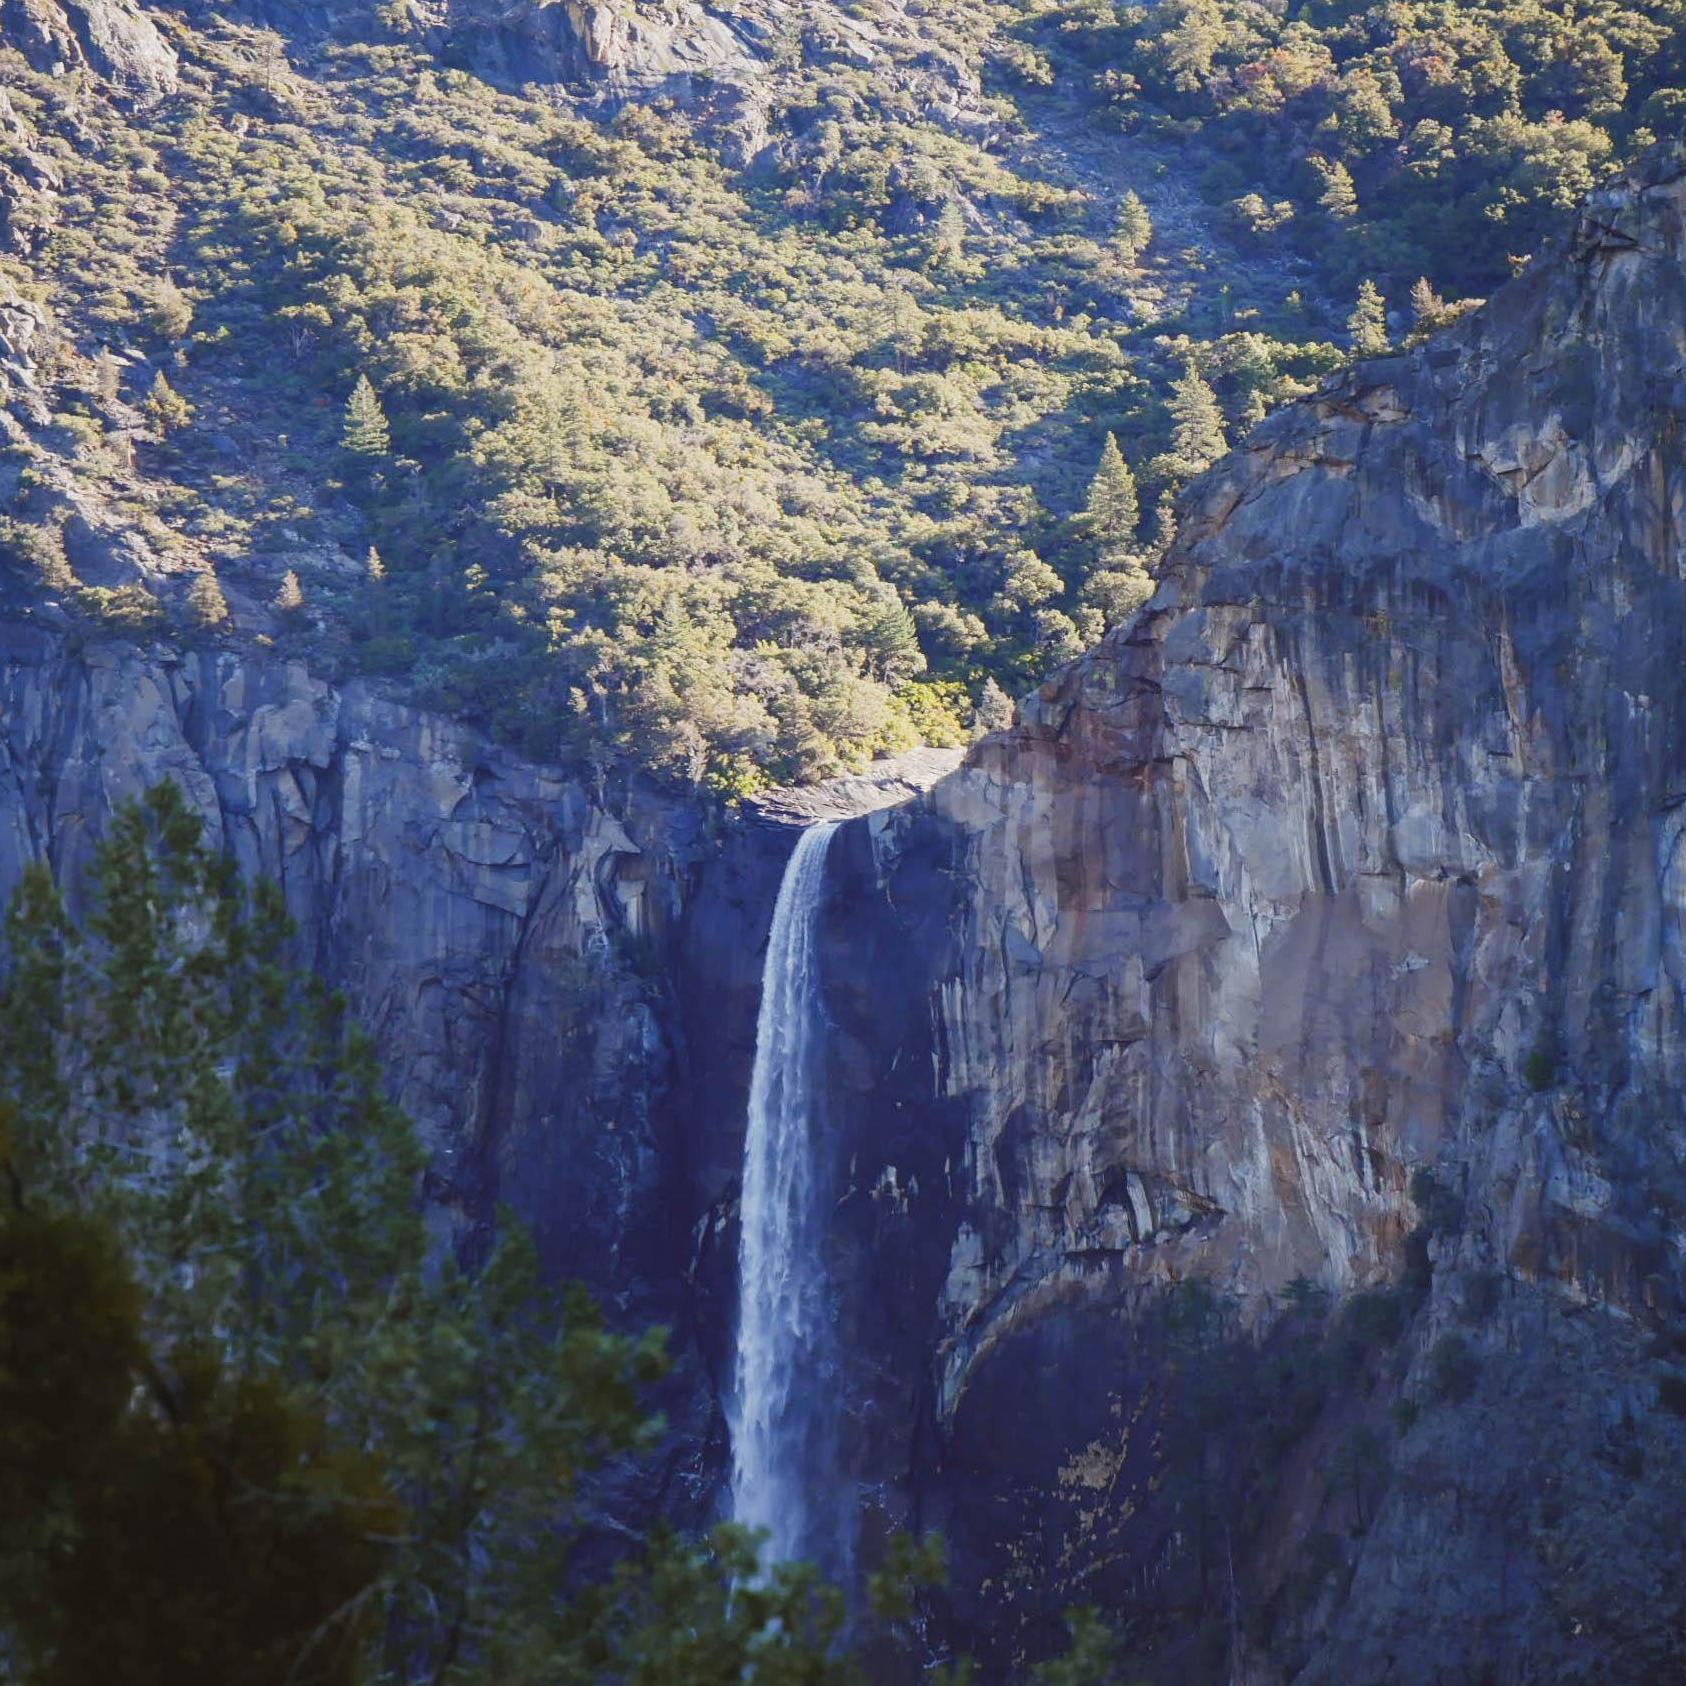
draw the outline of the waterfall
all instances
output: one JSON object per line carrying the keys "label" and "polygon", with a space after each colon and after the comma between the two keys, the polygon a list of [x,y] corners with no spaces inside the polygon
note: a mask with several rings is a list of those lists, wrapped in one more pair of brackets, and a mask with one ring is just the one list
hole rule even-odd
{"label": "waterfall", "polygon": [[823,1046],[817,971],[817,939],[826,854],[836,823],[813,824],[799,837],[778,891],[765,960],[745,1143],[741,1207],[739,1330],[731,1418],[733,1519],[766,1532],[764,1560],[806,1558],[834,1571],[840,1569],[847,1509],[834,1466],[838,1391],[832,1307],[822,1252],[831,1181],[819,1138],[820,1062]]}

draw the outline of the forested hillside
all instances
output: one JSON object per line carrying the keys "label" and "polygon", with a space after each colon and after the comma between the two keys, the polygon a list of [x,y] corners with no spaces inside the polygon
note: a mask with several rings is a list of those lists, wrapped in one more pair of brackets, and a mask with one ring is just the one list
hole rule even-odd
{"label": "forested hillside", "polygon": [[561,41],[553,14],[425,6],[117,6],[119,51],[59,21],[95,1],[10,0],[0,10],[0,374],[8,393],[0,476],[0,583],[51,619],[93,620],[145,637],[267,639],[333,673],[374,672],[541,755],[633,762],[728,796],[999,722],[1007,697],[1129,615],[1147,593],[1172,494],[1266,412],[1340,365],[1437,324],[1521,266],[1603,168],[1679,127],[1686,100],[1683,0],[1268,5],[1249,0],[1171,0],[1153,7],[977,0],[588,8],[603,39]]}

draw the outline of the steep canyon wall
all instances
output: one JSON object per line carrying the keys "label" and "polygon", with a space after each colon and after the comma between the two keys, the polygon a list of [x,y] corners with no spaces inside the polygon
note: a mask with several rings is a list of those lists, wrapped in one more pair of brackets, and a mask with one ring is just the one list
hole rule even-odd
{"label": "steep canyon wall", "polygon": [[[827,1247],[850,1364],[848,1453],[876,1528],[907,1521],[948,1531],[957,1573],[932,1629],[984,1647],[993,1670],[1045,1642],[1062,1603],[1217,1614],[1218,1670],[1254,1680],[1664,1679],[1686,1645],[1678,1523],[1686,1423],[1663,1399],[1682,1357],[1686,1150],[1686,177],[1662,154],[1590,203],[1572,236],[1480,313],[1412,352],[1359,366],[1270,420],[1193,492],[1158,595],[1133,625],[1053,679],[928,795],[847,824],[831,848],[822,951],[839,1201]],[[718,1396],[731,1342],[736,1189],[765,928],[791,832],[764,819],[714,828],[683,798],[531,765],[363,686],[331,687],[273,654],[82,644],[14,604],[0,630],[0,894],[37,855],[75,881],[111,805],[161,776],[177,777],[233,855],[284,884],[306,959],[351,991],[435,1154],[429,1190],[443,1232],[468,1246],[501,1199],[534,1221],[549,1269],[589,1280],[627,1320],[668,1322],[679,1354],[666,1452],[619,1496],[630,1514],[709,1515],[725,1465]],[[1263,1355],[1295,1293],[1383,1288],[1415,1269],[1418,1284],[1393,1355],[1366,1361],[1282,1450],[1275,1497],[1225,1548],[1227,1579],[1190,1587],[1164,1506],[1167,1358],[1152,1310],[1181,1285],[1205,1283]],[[1358,1427],[1385,1438],[1389,1471],[1367,1500],[1333,1492],[1332,1458]],[[1473,1366],[1461,1390],[1435,1383],[1448,1335]],[[1429,1173],[1456,1216],[1425,1225],[1419,1173]]]}
{"label": "steep canyon wall", "polygon": [[[1282,1476],[1281,1501],[1206,1606],[1229,1606],[1223,1668],[1320,1680],[1657,1678],[1686,1643],[1664,1492],[1679,1496],[1683,1423],[1657,1400],[1681,1324],[1686,1215],[1686,190],[1678,156],[1664,155],[1590,203],[1571,238],[1471,320],[1409,353],[1361,365],[1265,423],[1191,497],[1159,593],[1133,626],[1055,678],[921,803],[858,823],[840,846],[835,1085],[850,1096],[854,1214],[838,1244],[845,1274],[869,1273],[892,1308],[862,1313],[862,1391],[899,1420],[864,1434],[861,1456],[889,1512],[947,1526],[975,1586],[969,1619],[1028,1600],[1150,1600],[1175,1543],[1146,1524],[1164,1468],[1161,1369],[1144,1309],[1191,1279],[1211,1286],[1260,1334],[1311,1284],[1338,1296],[1400,1279],[1414,1239],[1430,1282],[1392,1367],[1334,1401]],[[1364,1424],[1388,1444],[1393,1476],[1376,1515],[1329,1508],[1327,1463],[1339,1434]],[[1283,1615],[1283,1566],[1313,1533],[1337,1534],[1336,1569]],[[1476,1366],[1471,1397],[1442,1404],[1433,1379],[1452,1351]],[[1424,1225],[1423,1188],[1439,1188],[1457,1217]],[[1378,1402],[1405,1398],[1416,1420],[1396,1436]]]}

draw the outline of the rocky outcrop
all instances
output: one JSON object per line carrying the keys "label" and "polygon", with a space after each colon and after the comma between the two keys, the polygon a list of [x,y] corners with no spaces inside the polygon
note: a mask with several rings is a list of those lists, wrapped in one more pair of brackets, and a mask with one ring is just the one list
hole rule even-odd
{"label": "rocky outcrop", "polygon": [[36,71],[58,75],[83,66],[115,92],[145,106],[174,93],[179,81],[177,56],[145,13],[131,0],[5,0],[0,6],[0,25],[9,44],[15,44]]}
{"label": "rocky outcrop", "polygon": [[636,6],[613,0],[540,0],[488,6],[481,0],[467,0],[452,11],[452,26],[494,30],[508,55],[511,70],[524,79],[593,82],[619,92],[661,84],[675,78],[740,79],[753,75],[760,65],[754,39],[737,20],[691,0]]}
{"label": "rocky outcrop", "polygon": [[[1053,680],[923,802],[859,824],[838,845],[840,911],[830,954],[855,1212],[840,1221],[839,1268],[897,1288],[895,1306],[857,1310],[863,1470],[892,1508],[949,1526],[984,1621],[1033,1564],[1056,1598],[1139,1605],[1162,1560],[1111,1525],[1149,1502],[1161,1468],[1129,1434],[1160,1386],[1138,1311],[1174,1283],[1206,1282],[1262,1332],[1301,1280],[1340,1295],[1400,1278],[1413,1234],[1433,1282],[1387,1388],[1431,1409],[1393,1446],[1390,1494],[1322,1593],[1312,1640],[1268,1616],[1301,1541],[1331,1526],[1326,1472],[1310,1452],[1269,1538],[1237,1566],[1230,1650],[1265,1680],[1653,1678],[1686,1655],[1681,1557],[1664,1517],[1680,1494],[1686,1424],[1664,1404],[1686,1315],[1686,187],[1680,156],[1666,153],[1592,200],[1571,238],[1479,314],[1415,352],[1361,365],[1269,421],[1195,491],[1158,595],[1130,628]],[[1483,1377],[1460,1407],[1437,1402],[1449,1351]],[[1597,1551],[1624,1553],[1635,1591],[1587,1565]],[[1459,1216],[1424,1225],[1424,1172]],[[1463,1290],[1476,1279],[1498,1308],[1471,1317]]]}
{"label": "rocky outcrop", "polygon": [[841,775],[814,785],[790,787],[759,793],[749,799],[750,810],[760,817],[782,824],[805,825],[821,820],[853,818],[903,804],[930,789],[939,780],[957,769],[963,758],[961,749],[924,746],[873,762],[860,773]]}
{"label": "rocky outcrop", "polygon": [[34,130],[20,118],[4,88],[0,88],[0,136],[4,141],[5,158],[0,159],[0,247],[22,257],[29,257],[43,245],[57,217],[57,194],[63,185],[59,169],[36,148]]}
{"label": "rocky outcrop", "polygon": [[839,64],[871,71],[876,94],[986,145],[1001,134],[1000,106],[986,95],[979,63],[949,43],[934,41],[921,16],[898,0],[870,10],[818,0],[744,0],[729,6],[682,0],[632,4],[632,0],[415,0],[414,15],[428,23],[442,55],[471,62],[485,75],[517,84],[557,84],[608,104],[657,92],[682,100],[716,138],[729,165],[744,168],[792,139],[769,115],[784,100],[800,97],[789,73],[805,65]]}
{"label": "rocky outcrop", "polygon": [[35,366],[35,348],[46,328],[46,313],[38,303],[24,298],[8,280],[0,276],[0,400],[35,422],[45,418],[45,409]]}

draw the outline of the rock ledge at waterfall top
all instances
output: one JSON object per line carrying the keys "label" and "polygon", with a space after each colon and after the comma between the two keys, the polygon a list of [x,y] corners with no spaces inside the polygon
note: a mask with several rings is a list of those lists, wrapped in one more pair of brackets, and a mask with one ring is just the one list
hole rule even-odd
{"label": "rock ledge at waterfall top", "polygon": [[961,766],[963,750],[923,746],[874,761],[857,773],[842,775],[805,786],[782,787],[751,796],[746,805],[756,817],[783,825],[803,826],[820,820],[853,818],[914,799]]}

